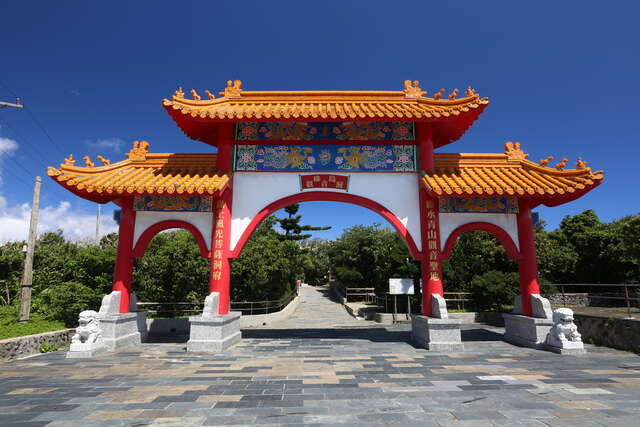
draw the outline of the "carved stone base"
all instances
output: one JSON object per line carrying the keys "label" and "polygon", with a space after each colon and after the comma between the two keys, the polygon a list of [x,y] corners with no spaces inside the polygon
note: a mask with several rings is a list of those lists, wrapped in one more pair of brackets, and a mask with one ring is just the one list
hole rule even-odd
{"label": "carved stone base", "polygon": [[241,312],[231,312],[226,315],[216,315],[205,318],[201,316],[194,316],[189,318],[190,326],[190,338],[187,344],[187,352],[197,352],[218,353],[235,344],[241,340],[240,323]]}
{"label": "carved stone base", "polygon": [[108,347],[111,352],[123,348],[141,344],[141,335],[138,329],[138,313],[123,313],[121,314],[108,314],[100,316],[100,322],[104,344]]}
{"label": "carved stone base", "polygon": [[503,316],[505,323],[505,340],[513,344],[531,348],[544,349],[544,345],[547,335],[554,323],[551,319],[526,316],[522,315],[505,313]]}
{"label": "carved stone base", "polygon": [[462,321],[461,319],[441,319],[419,315],[414,315],[412,318],[412,330],[411,335],[414,342],[423,347],[431,351],[442,352],[461,352],[464,348],[461,339],[460,329]]}
{"label": "carved stone base", "polygon": [[581,355],[586,353],[582,342],[574,343],[570,342],[565,344],[565,347],[561,348],[546,344],[544,346],[545,349],[562,355]]}
{"label": "carved stone base", "polygon": [[96,356],[110,351],[108,347],[102,342],[96,343],[72,343],[69,350],[66,354],[66,358],[87,358]]}

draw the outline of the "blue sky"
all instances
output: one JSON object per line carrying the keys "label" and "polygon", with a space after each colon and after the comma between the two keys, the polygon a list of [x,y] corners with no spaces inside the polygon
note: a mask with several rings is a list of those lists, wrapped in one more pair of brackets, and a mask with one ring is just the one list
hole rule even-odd
{"label": "blue sky", "polygon": [[[0,240],[25,235],[34,174],[46,175],[45,166],[58,164],[72,151],[77,159],[86,154],[120,160],[135,139],[148,139],[154,152],[210,152],[213,148],[187,139],[160,106],[177,88],[220,91],[228,79],[241,79],[246,90],[370,89],[375,90],[400,90],[404,79],[417,79],[430,94],[441,88],[473,86],[492,103],[464,137],[440,151],[457,152],[502,152],[504,141],[519,141],[534,161],[549,156],[570,158],[571,165],[581,155],[592,168],[606,171],[604,184],[578,201],[559,207],[539,209],[541,215],[553,228],[566,215],[593,208],[605,221],[640,212],[637,174],[640,130],[638,119],[640,93],[639,8],[636,2],[563,1],[559,2],[462,2],[340,1],[316,3],[294,1],[174,2],[4,2],[0,12],[2,65],[0,69],[0,101],[20,96],[29,110],[0,109],[0,174]],[[94,231],[95,205],[68,194],[45,176],[42,195],[42,232],[62,225],[69,237],[85,237]],[[308,223],[335,226],[322,237],[333,238],[347,225],[385,221],[363,208],[325,203],[302,204],[302,213]],[[110,207],[106,207],[103,230],[110,230]]]}

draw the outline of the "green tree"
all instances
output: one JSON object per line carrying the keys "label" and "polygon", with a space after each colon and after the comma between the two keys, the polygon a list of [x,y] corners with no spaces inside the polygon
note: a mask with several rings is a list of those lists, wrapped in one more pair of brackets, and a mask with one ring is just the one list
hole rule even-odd
{"label": "green tree", "polygon": [[492,235],[483,231],[470,231],[461,235],[453,248],[451,258],[443,262],[443,280],[446,291],[460,291],[464,292],[471,291],[473,282],[476,277],[491,271],[517,272],[517,263],[507,258],[505,250],[501,243]]}
{"label": "green tree", "polygon": [[306,282],[315,286],[326,284],[328,277],[328,273],[331,267],[331,261],[329,256],[329,252],[332,242],[318,238],[305,240],[299,242],[304,252],[303,262],[304,278]]}
{"label": "green tree", "polygon": [[370,226],[357,225],[346,230],[329,248],[329,258],[338,281],[349,287],[374,287],[377,294],[381,295],[388,292],[388,279],[395,277],[419,279],[419,269],[417,263],[412,261],[406,245],[397,233],[385,228],[379,228],[378,223]]}
{"label": "green tree", "polygon": [[188,301],[199,302],[203,301],[208,292],[209,274],[209,259],[201,257],[196,241],[190,232],[183,230],[178,230],[170,232],[157,234],[152,240],[143,257],[136,260],[133,277],[133,290],[141,301],[166,303]]}
{"label": "green tree", "polygon": [[8,242],[0,246],[0,305],[10,305],[17,301],[20,289],[20,282],[24,257],[22,249],[24,242]]}
{"label": "green tree", "polygon": [[284,211],[289,215],[284,218],[278,218],[277,220],[280,226],[284,231],[284,235],[280,235],[283,240],[295,240],[297,241],[307,239],[312,236],[309,234],[303,234],[302,231],[321,231],[330,229],[330,226],[325,226],[319,227],[300,224],[301,219],[301,215],[296,215],[299,209],[299,204],[293,204],[284,208]]}
{"label": "green tree", "polygon": [[232,300],[237,301],[273,300],[281,298],[294,289],[295,281],[303,277],[303,271],[304,252],[294,240],[282,240],[274,228],[278,218],[271,216],[263,221],[247,242],[240,256],[232,262],[231,277],[231,286]]}

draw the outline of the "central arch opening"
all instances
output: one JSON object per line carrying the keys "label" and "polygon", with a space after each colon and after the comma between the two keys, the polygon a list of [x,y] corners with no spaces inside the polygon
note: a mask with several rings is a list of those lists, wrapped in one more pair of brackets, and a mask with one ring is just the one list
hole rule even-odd
{"label": "central arch opening", "polygon": [[[248,337],[292,337],[309,334],[331,337],[339,329],[349,326],[376,328],[376,324],[364,322],[351,317],[327,285],[340,285],[344,295],[344,288],[357,289],[368,288],[368,295],[350,295],[352,302],[378,304],[392,308],[391,298],[385,303],[389,277],[419,278],[419,267],[410,249],[417,251],[414,242],[397,231],[396,225],[405,232],[404,225],[394,217],[395,221],[384,221],[390,213],[382,207],[367,203],[354,204],[353,200],[327,201],[312,200],[294,204],[298,206],[297,210],[284,209],[288,203],[300,201],[295,198],[286,198],[263,209],[247,231],[242,240],[243,246],[231,265],[231,295],[233,312],[240,309],[247,315],[246,308],[238,304],[244,297],[257,294],[249,289],[248,283],[268,279],[261,272],[265,270],[273,273],[273,277],[287,280],[291,286],[298,280],[307,301],[287,321],[263,324],[253,323],[262,330],[249,329],[242,332]],[[300,240],[295,236],[287,236],[285,226],[290,219],[298,220],[303,227]],[[257,285],[263,288],[279,289],[280,296],[296,289],[273,283],[267,286]],[[398,310],[406,313],[406,298],[398,300]],[[328,230],[309,231],[304,225],[315,227],[331,226]],[[420,294],[413,297],[414,311],[419,311]],[[277,254],[287,254],[300,262],[280,259]],[[384,335],[391,333],[380,326],[380,332]],[[274,251],[264,251],[267,246],[274,247]],[[285,269],[288,276],[275,269]],[[323,197],[331,198],[326,192]]]}

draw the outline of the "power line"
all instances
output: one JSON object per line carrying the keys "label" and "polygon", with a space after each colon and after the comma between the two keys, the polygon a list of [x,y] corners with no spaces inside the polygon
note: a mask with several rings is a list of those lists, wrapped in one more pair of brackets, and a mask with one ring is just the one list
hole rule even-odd
{"label": "power line", "polygon": [[[61,146],[55,142],[51,136],[42,124],[35,115],[31,108],[24,104],[24,109],[29,115],[34,122],[47,137],[52,144],[59,150],[63,157],[64,155],[64,150],[62,150]],[[0,80],[0,85],[8,91],[14,96],[18,98],[17,94],[13,91],[5,84]]]}
{"label": "power line", "polygon": [[32,150],[34,152],[42,159],[44,165],[48,167],[48,161],[37,147],[33,144],[27,139],[5,120],[0,115],[0,122],[5,126],[19,139],[27,144]]}

